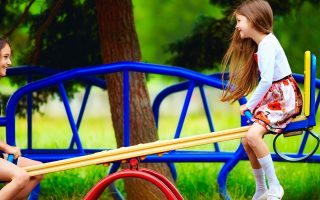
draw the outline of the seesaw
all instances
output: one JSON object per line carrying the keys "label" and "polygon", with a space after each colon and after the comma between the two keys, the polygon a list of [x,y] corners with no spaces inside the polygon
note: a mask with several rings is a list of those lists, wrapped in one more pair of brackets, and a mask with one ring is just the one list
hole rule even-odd
{"label": "seesaw", "polygon": [[24,168],[30,176],[34,176],[44,174],[82,167],[86,166],[113,162],[126,160],[132,158],[140,158],[143,160],[144,156],[155,154],[161,154],[168,151],[197,146],[207,144],[243,138],[245,134],[249,127],[248,125],[243,127],[237,128],[220,131],[204,134],[176,139],[168,140],[164,140],[142,144],[106,151],[104,151],[85,156],[68,159],[26,167]]}
{"label": "seesaw", "polygon": [[[182,138],[170,140],[159,141],[127,147],[120,148],[115,150],[105,151],[86,156],[52,162],[23,168],[32,176],[71,169],[92,165],[115,162],[118,161],[127,161],[132,158],[140,158],[141,160],[148,155],[157,154],[162,154],[162,153],[178,149],[187,148],[212,143],[226,141],[235,139],[239,139],[245,136],[245,134],[249,126],[239,128],[226,130]],[[305,57],[306,60],[305,65],[305,71],[304,84],[305,88],[304,101],[304,115],[296,118],[286,129],[288,132],[298,130],[308,130],[315,125],[314,97],[315,79],[315,56],[311,57],[310,52],[306,52]],[[314,149],[316,150],[319,144],[319,138],[315,137],[318,141],[317,147]]]}
{"label": "seesaw", "polygon": [[117,149],[95,153],[90,155],[73,158],[37,165],[26,167],[24,168],[30,176],[34,176],[44,174],[78,168],[91,165],[104,164],[119,161],[129,161],[130,169],[125,169],[110,175],[98,182],[87,194],[84,198],[86,200],[98,199],[106,187],[116,180],[122,178],[134,177],[143,179],[157,186],[163,193],[167,199],[183,200],[183,198],[179,192],[171,182],[165,177],[154,171],[146,169],[138,169],[138,158],[142,160],[147,156],[152,154],[156,154],[160,155],[165,152],[178,149],[192,147],[217,142],[227,141],[244,137],[249,126],[243,127],[193,136],[176,139],[159,141],[136,145],[128,147],[124,147]]}

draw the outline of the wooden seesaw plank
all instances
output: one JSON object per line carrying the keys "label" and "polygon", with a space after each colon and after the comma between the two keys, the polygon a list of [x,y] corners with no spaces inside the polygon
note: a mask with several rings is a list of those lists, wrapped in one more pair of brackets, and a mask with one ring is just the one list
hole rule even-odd
{"label": "wooden seesaw plank", "polygon": [[175,139],[169,140],[161,140],[144,144],[140,144],[128,147],[124,147],[107,151],[104,151],[85,156],[68,159],[37,165],[27,167],[23,168],[32,176],[71,169],[97,164],[114,162],[116,161],[125,160],[130,158],[147,156],[148,155],[157,154],[173,150],[197,146],[211,143],[225,141],[229,140],[238,139],[244,136],[249,127],[249,126],[243,127],[221,131],[198,135]]}
{"label": "wooden seesaw plank", "polygon": [[164,146],[168,144],[180,143],[183,142],[192,141],[200,139],[205,139],[217,136],[225,135],[229,135],[234,133],[243,132],[248,130],[248,127],[239,127],[241,128],[230,129],[222,131],[215,132],[204,134],[186,137],[182,138],[167,140],[161,140],[144,144],[140,144],[132,146],[127,147],[123,147],[116,149],[105,151],[100,152],[85,156],[62,160],[48,163],[26,167],[25,169],[30,170],[40,169],[44,167],[48,167],[60,165],[66,163],[78,162],[83,161],[90,159],[103,157],[108,156],[116,155],[133,151],[152,148],[156,146],[161,147],[159,146]]}

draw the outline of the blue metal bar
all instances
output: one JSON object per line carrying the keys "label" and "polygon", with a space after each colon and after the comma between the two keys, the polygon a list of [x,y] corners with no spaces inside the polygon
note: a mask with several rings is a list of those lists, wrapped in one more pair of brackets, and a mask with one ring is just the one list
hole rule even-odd
{"label": "blue metal bar", "polygon": [[223,166],[218,176],[218,180],[219,190],[220,194],[225,198],[223,199],[230,199],[230,197],[227,191],[226,182],[227,184],[227,177],[230,172],[241,159],[245,153],[244,149],[241,143],[240,144],[238,148],[234,153],[232,158],[227,161],[226,162]]}
{"label": "blue metal bar", "polygon": [[[170,153],[166,154],[164,154],[160,157],[156,155],[153,155],[147,156],[145,160],[141,161],[142,162],[152,162],[156,163],[161,162],[175,163],[180,162],[188,162],[192,163],[205,162],[228,162],[232,160],[235,156],[235,152],[216,153],[218,152],[208,152],[200,154],[192,153],[185,153],[181,152],[180,154],[176,154],[176,150],[175,153],[171,154]],[[230,171],[228,173],[222,174],[221,175],[220,179],[219,188],[224,188],[224,186],[227,182],[227,178]],[[307,162],[314,163],[320,162],[320,156],[318,155],[313,155],[313,156],[307,159],[308,160],[301,161],[301,163]],[[273,153],[271,154],[273,161],[282,162],[287,162],[275,154]],[[240,155],[242,153],[240,161],[241,160],[248,160],[248,158],[245,153],[243,150],[243,152],[239,151]],[[299,157],[298,155],[294,154],[285,154],[291,157]],[[239,163],[235,161],[234,166]],[[232,166],[231,171],[233,167]]]}
{"label": "blue metal bar", "polygon": [[176,151],[174,153],[162,154],[164,155],[160,157],[156,155],[152,155],[145,157],[147,158],[141,162],[165,162],[169,163],[184,162],[226,162],[233,158],[234,154],[233,152],[226,153],[226,154],[214,152],[207,152],[206,154],[202,153],[196,154],[198,153],[175,153]]}
{"label": "blue metal bar", "polygon": [[[317,113],[319,108],[320,100],[320,92],[319,90],[318,94],[315,106],[315,112]],[[319,82],[320,82],[320,81],[319,80]]]}
{"label": "blue metal bar", "polygon": [[166,88],[160,92],[159,93],[155,98],[153,103],[152,108],[156,124],[156,127],[158,127],[159,115],[160,104],[162,103],[162,102],[167,96],[176,92],[182,91],[188,88],[190,84],[189,81],[187,81],[174,85],[170,86]]}
{"label": "blue metal bar", "polygon": [[88,101],[89,96],[91,91],[92,85],[87,84],[86,87],[85,92],[81,106],[78,118],[77,117],[77,121],[76,126],[78,130],[80,128],[80,126],[84,112]]}
{"label": "blue metal bar", "polygon": [[[110,191],[114,199],[119,200],[123,200],[124,198],[121,194],[119,190],[117,188],[115,184],[116,183],[111,183],[109,187],[109,191]],[[116,162],[114,163],[113,163],[109,169],[108,174],[109,175],[113,173],[117,172],[120,167],[121,162]]]}
{"label": "blue metal bar", "polygon": [[40,189],[40,184],[38,184],[31,192],[28,198],[28,200],[38,200],[39,199]]}
{"label": "blue metal bar", "polygon": [[[190,85],[189,81],[184,81],[186,82],[179,83],[168,87],[164,89],[155,97],[152,107],[153,112],[156,123],[156,127],[158,127],[159,111],[161,102],[169,95],[174,93],[188,89],[189,85]],[[221,86],[221,80],[220,78],[221,74],[219,73],[218,75],[214,74],[215,75],[210,75],[211,78],[215,80],[216,84],[219,81]],[[197,82],[196,84],[195,82],[195,86],[198,86]],[[218,86],[215,88],[223,88]],[[203,85],[202,83],[201,85]],[[200,82],[201,84],[201,81]]]}
{"label": "blue metal bar", "polygon": [[108,64],[99,66],[93,66],[69,70],[69,71],[59,73],[51,76],[31,83],[18,89],[11,97],[7,105],[7,109],[6,110],[8,122],[7,127],[7,142],[11,145],[15,145],[15,135],[14,137],[15,129],[14,125],[15,121],[14,117],[15,115],[15,108],[21,98],[26,94],[42,89],[46,87],[52,86],[71,79],[82,79],[85,77],[92,76],[98,74],[110,73],[122,71],[133,71],[151,73],[155,73],[174,76],[178,76],[184,78],[198,81],[216,88],[221,88],[221,80],[196,72],[189,70],[177,67],[152,64],[139,63],[129,62],[123,62],[119,63]]}
{"label": "blue metal bar", "polygon": [[[248,120],[246,116],[241,116],[241,126],[249,125],[248,124]],[[247,103],[247,101],[245,97],[243,97],[238,100],[238,101],[240,105],[243,105]]]}
{"label": "blue metal bar", "polygon": [[179,138],[181,133],[181,132],[184,122],[187,112],[190,102],[193,91],[195,86],[194,81],[190,81],[190,85],[188,89],[184,103],[182,109],[176,130],[174,137],[175,138]]}
{"label": "blue metal bar", "polygon": [[[147,156],[145,160],[140,162],[165,162],[169,163],[182,162],[224,162],[229,161],[235,157],[235,152],[226,152],[204,151],[191,151],[177,150],[173,152],[165,153],[161,156],[155,155],[151,155]],[[45,161],[43,162],[53,161],[81,156],[83,156],[83,154],[79,153],[75,150],[71,151],[64,149],[58,149],[52,150],[44,149],[38,150],[22,150],[22,154],[27,157],[32,159]],[[299,162],[320,162],[320,155],[314,155],[306,160]],[[274,161],[287,162],[274,153],[270,153]],[[90,154],[101,151],[106,149],[86,149],[85,154]],[[293,157],[300,157],[306,154],[300,156],[295,153],[287,153],[288,156]],[[249,160],[244,151],[240,160]]]}
{"label": "blue metal bar", "polygon": [[[169,160],[167,161],[166,162],[168,166],[172,177],[175,182],[177,179],[177,171],[175,165],[173,160],[173,162],[169,162]],[[170,155],[172,152],[169,152]]]}
{"label": "blue metal bar", "polygon": [[[177,128],[175,133],[174,138],[179,138],[181,133],[181,132],[184,122],[190,102],[195,85],[194,81],[190,81],[190,83],[186,96],[184,103],[179,119]],[[174,165],[174,163],[168,163],[169,168],[172,174],[173,178],[176,178],[177,176],[176,169]],[[173,151],[169,152],[172,153]]]}
{"label": "blue metal bar", "polygon": [[[32,100],[32,93],[28,93],[27,96],[27,133],[28,137],[27,142],[27,147],[28,149],[32,149],[32,107],[33,109]],[[27,81],[28,83],[32,82],[32,76],[30,75],[28,75]]]}
{"label": "blue metal bar", "polygon": [[124,71],[133,71],[140,72],[161,74],[165,75],[176,76],[192,80],[206,84],[217,88],[222,89],[221,80],[213,78],[209,76],[200,73],[185,69],[177,67],[142,63],[126,62],[120,62],[122,63],[104,64],[106,65],[86,67],[68,70],[69,71],[62,72],[29,84],[27,88],[25,86],[20,88],[18,93],[14,93],[19,96],[21,91],[26,92],[23,90],[38,90],[45,87],[51,86],[58,83],[63,82],[67,80],[80,78],[81,77],[92,76],[97,74],[112,73]]}
{"label": "blue metal bar", "polygon": [[309,138],[308,135],[309,137],[309,132],[307,131],[305,131],[305,133],[301,142],[300,147],[298,153],[298,155],[301,155],[299,156],[303,155],[304,150],[308,139]]}
{"label": "blue metal bar", "polygon": [[6,117],[1,116],[0,119],[0,126],[6,126],[7,124],[7,122]]}
{"label": "blue metal bar", "polygon": [[[206,95],[202,85],[200,85],[199,88],[204,108],[208,123],[210,131],[210,132],[214,132],[214,127],[213,122],[212,120],[210,111],[208,102],[207,101]],[[217,152],[220,152],[219,144],[218,143],[214,143],[214,147]]]}
{"label": "blue metal bar", "polygon": [[129,77],[129,72],[125,70],[123,73],[123,98],[124,106],[123,110],[124,130],[124,147],[129,146],[130,146],[130,96],[129,92],[130,88]]}
{"label": "blue metal bar", "polygon": [[[15,105],[11,107],[9,106],[7,106],[6,111],[7,116],[6,131],[6,140],[8,144],[12,146],[16,146],[15,133],[15,114],[14,116],[16,105]],[[13,113],[8,113],[8,112],[12,112]]]}
{"label": "blue metal bar", "polygon": [[[87,84],[86,87],[85,92],[81,106],[77,120],[76,125],[77,130],[79,131],[79,130],[81,123],[82,119],[89,96],[92,86],[93,85]],[[70,150],[74,145],[74,143],[75,141],[73,136],[72,139],[70,143],[69,148]]]}
{"label": "blue metal bar", "polygon": [[[55,74],[57,74],[63,71],[59,70],[50,68],[35,66],[17,66],[7,69],[7,76],[21,76],[23,75],[27,77],[29,76],[36,75],[41,75],[46,77]],[[100,78],[84,76],[82,77],[76,78],[81,82],[85,82],[85,83],[93,85],[99,87],[103,89],[106,89],[106,83],[104,79]]]}
{"label": "blue metal bar", "polygon": [[77,146],[77,148],[79,152],[84,154],[84,151],[81,142],[76,125],[74,120],[73,117],[69,103],[67,95],[64,87],[63,84],[59,84],[59,90],[61,94],[62,99],[65,107],[66,112],[69,122],[70,126],[72,131],[73,137]]}
{"label": "blue metal bar", "polygon": [[[310,85],[311,89],[310,96],[311,101],[310,104],[310,116],[315,116],[316,112],[315,111],[315,98],[316,80],[316,61],[317,63],[316,57],[313,53],[312,55],[311,60],[311,83]],[[314,126],[315,124],[315,117],[314,120]]]}
{"label": "blue metal bar", "polygon": [[200,93],[204,107],[205,113],[208,121],[209,129],[212,133],[214,130],[214,126],[212,120],[210,111],[205,92],[203,88],[203,86],[199,86]]}

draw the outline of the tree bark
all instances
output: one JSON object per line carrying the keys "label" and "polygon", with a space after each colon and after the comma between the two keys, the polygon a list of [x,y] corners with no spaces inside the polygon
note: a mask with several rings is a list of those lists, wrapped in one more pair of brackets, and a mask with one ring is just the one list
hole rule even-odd
{"label": "tree bark", "polygon": [[[121,61],[141,61],[141,54],[137,34],[135,29],[132,4],[132,0],[96,0],[97,17],[99,29],[102,55],[104,63],[109,63]],[[144,143],[158,140],[157,132],[153,115],[149,96],[145,82],[145,73],[130,72],[130,145]],[[115,73],[106,76],[107,85],[111,110],[113,124],[116,135],[117,147],[123,146],[123,90],[122,73]],[[164,195],[153,185],[137,179],[129,178],[125,180],[125,187],[127,194],[127,199],[165,199]],[[169,169],[165,163],[153,163],[141,164],[140,162],[140,166],[155,170],[172,180]]]}

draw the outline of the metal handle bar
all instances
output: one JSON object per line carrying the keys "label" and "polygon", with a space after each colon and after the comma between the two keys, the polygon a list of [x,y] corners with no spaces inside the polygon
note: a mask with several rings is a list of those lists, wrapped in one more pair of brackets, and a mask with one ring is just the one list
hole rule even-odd
{"label": "metal handle bar", "polygon": [[319,136],[312,131],[310,130],[304,130],[305,134],[309,134],[317,140],[317,143],[315,147],[310,153],[300,157],[293,157],[286,155],[278,150],[277,145],[276,147],[276,142],[278,138],[281,134],[277,134],[274,139],[273,141],[273,145],[274,151],[278,156],[287,161],[294,162],[304,161],[305,160],[312,156],[317,150],[319,146],[320,140]]}

